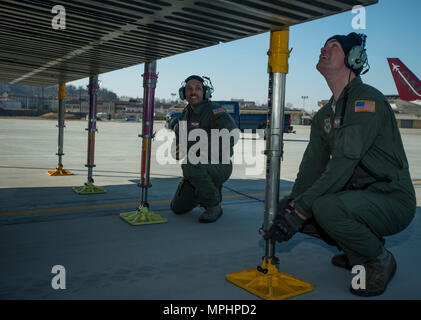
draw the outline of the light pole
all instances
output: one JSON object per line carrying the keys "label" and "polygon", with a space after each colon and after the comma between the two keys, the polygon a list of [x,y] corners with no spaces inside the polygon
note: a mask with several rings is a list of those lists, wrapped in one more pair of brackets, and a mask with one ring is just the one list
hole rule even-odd
{"label": "light pole", "polygon": [[309,98],[308,96],[301,96],[301,97],[303,100],[303,109],[304,111],[305,104],[305,100]]}
{"label": "light pole", "polygon": [[301,119],[301,124],[304,124],[303,116],[305,115],[305,108],[304,110],[305,104],[305,100],[308,99],[308,96],[301,96],[301,97],[303,100],[303,106],[302,110],[303,108],[303,113]]}

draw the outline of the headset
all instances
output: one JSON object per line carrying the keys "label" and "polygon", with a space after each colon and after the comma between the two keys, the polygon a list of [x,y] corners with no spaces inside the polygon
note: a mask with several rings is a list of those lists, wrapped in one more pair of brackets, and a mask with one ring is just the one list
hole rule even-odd
{"label": "headset", "polygon": [[187,78],[183,81],[179,90],[179,96],[181,100],[186,100],[186,95],[185,90],[187,82],[193,79],[197,80],[201,82],[203,87],[203,100],[207,100],[212,97],[212,93],[214,92],[214,88],[210,79],[210,78],[205,76],[201,77],[196,75],[192,75]]}
{"label": "headset", "polygon": [[367,36],[363,34],[357,34],[361,41],[361,45],[355,46],[351,48],[351,49],[345,57],[345,64],[348,68],[352,69],[358,76],[360,74],[364,67],[368,67],[367,68],[362,74],[364,74],[369,71],[370,67],[368,63],[368,60],[365,45]]}
{"label": "headset", "polygon": [[[360,45],[352,47],[351,49],[345,57],[345,65],[353,71],[354,71],[357,76],[360,74],[364,74],[368,72],[370,68],[366,52],[365,45],[367,36],[363,34],[357,34],[361,41]],[[344,106],[342,109],[340,120],[340,126],[342,126],[344,122],[345,112],[346,107],[348,100],[349,88],[346,88],[344,94]],[[365,71],[361,73],[364,67],[368,67]],[[350,78],[351,72],[349,76]],[[349,78],[348,81],[349,84]]]}

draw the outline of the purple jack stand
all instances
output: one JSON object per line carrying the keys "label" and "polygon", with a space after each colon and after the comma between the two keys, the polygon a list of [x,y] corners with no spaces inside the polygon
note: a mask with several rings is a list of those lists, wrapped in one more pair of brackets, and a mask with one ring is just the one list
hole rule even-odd
{"label": "purple jack stand", "polygon": [[120,214],[120,217],[131,225],[139,225],[163,223],[167,222],[167,219],[149,210],[149,205],[147,201],[147,194],[148,190],[151,186],[150,181],[151,146],[153,135],[154,98],[156,85],[158,76],[156,72],[156,61],[155,61],[145,63],[143,78],[144,96],[144,102],[142,124],[142,134],[139,135],[142,139],[141,168],[141,173],[139,187],[141,187],[141,201],[139,206],[136,211],[129,212]]}
{"label": "purple jack stand", "polygon": [[89,113],[88,128],[86,129],[88,132],[88,143],[87,160],[87,164],[85,165],[88,169],[88,177],[87,181],[83,186],[79,187],[73,187],[74,191],[79,194],[90,194],[105,193],[106,190],[93,184],[94,181],[92,176],[93,174],[93,169],[95,166],[94,161],[95,141],[96,125],[97,103],[97,92],[99,88],[98,83],[98,75],[94,75],[89,77],[89,94],[90,98],[89,105]]}

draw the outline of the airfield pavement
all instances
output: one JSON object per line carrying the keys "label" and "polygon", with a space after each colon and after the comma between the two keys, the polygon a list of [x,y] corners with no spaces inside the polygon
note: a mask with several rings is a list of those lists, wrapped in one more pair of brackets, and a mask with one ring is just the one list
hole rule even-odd
{"label": "airfield pavement", "polygon": [[[73,121],[65,122],[63,166],[74,174],[67,176],[50,176],[45,173],[57,166],[57,150],[58,136],[57,121],[33,119],[0,118],[0,299],[150,299],[154,300],[213,299],[253,300],[260,298],[224,280],[226,274],[254,267],[259,264],[264,253],[264,242],[257,232],[263,221],[264,208],[265,174],[264,140],[247,133],[237,144],[235,152],[238,157],[231,178],[223,187],[223,215],[215,224],[200,224],[197,220],[201,212],[200,207],[182,216],[173,215],[168,206],[181,176],[180,164],[171,162],[166,155],[165,145],[172,133],[163,128],[164,122],[154,123],[155,138],[152,144],[151,187],[148,192],[148,199],[152,210],[168,219],[168,223],[133,227],[121,219],[118,214],[135,210],[140,202],[140,189],[137,185],[140,177],[141,122],[98,121],[95,148],[94,184],[106,189],[106,194],[78,195],[70,187],[83,185],[87,179],[87,121]],[[330,258],[339,251],[315,239],[298,233],[291,241],[276,245],[276,254],[280,260],[280,269],[315,285],[314,291],[290,299],[361,299],[348,292],[353,274],[331,265]],[[384,295],[370,299],[421,299],[420,253],[421,229],[421,129],[401,129],[402,136],[417,197],[417,212],[410,226],[401,233],[386,238],[386,247],[395,255],[399,269]],[[295,126],[296,134],[284,134],[284,154],[281,166],[280,195],[287,194],[291,188],[309,138],[310,126]],[[66,289],[55,290],[51,284],[54,275],[50,272],[55,265],[62,265],[66,271]]]}

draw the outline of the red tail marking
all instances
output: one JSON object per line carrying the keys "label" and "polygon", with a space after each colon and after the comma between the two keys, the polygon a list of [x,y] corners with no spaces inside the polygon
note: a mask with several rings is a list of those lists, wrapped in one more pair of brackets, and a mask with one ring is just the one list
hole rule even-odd
{"label": "red tail marking", "polygon": [[400,98],[401,99],[406,101],[421,100],[421,82],[398,58],[387,58],[387,60],[395,82]]}

